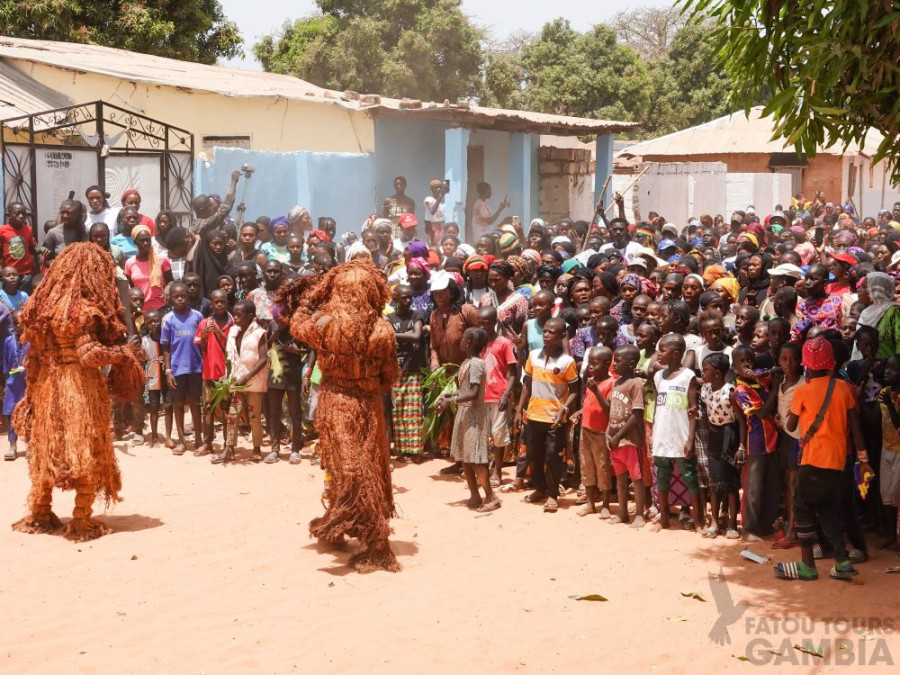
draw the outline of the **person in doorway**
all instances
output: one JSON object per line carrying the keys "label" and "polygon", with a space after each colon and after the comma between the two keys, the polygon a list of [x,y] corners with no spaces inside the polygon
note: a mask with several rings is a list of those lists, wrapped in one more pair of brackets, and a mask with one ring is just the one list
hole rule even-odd
{"label": "person in doorway", "polygon": [[487,204],[487,200],[491,198],[492,194],[492,189],[489,183],[483,182],[479,182],[476,187],[478,198],[474,203],[472,209],[472,216],[474,223],[474,234],[479,236],[488,233],[503,211],[509,206],[509,201],[505,195],[503,199],[496,210],[492,212]]}
{"label": "person in doorway", "polygon": [[430,182],[431,196],[425,198],[424,203],[425,208],[424,223],[425,232],[429,239],[431,246],[436,248],[441,241],[443,234],[445,219],[445,207],[444,200],[449,191],[449,186],[445,180],[435,179]]}
{"label": "person in doorway", "polygon": [[407,182],[404,176],[399,176],[394,179],[393,184],[396,193],[383,201],[382,216],[391,221],[393,228],[393,233],[395,237],[400,237],[399,224],[399,220],[402,215],[408,213],[414,214],[415,210],[415,204],[413,200],[406,195]]}

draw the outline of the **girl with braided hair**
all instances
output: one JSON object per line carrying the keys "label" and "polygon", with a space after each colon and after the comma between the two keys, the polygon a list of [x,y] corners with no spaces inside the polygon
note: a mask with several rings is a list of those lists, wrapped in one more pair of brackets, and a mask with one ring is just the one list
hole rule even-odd
{"label": "girl with braided hair", "polygon": [[[121,478],[113,450],[110,425],[111,413],[110,389],[116,399],[131,400],[141,392],[145,375],[136,348],[125,344],[125,327],[118,316],[123,312],[116,286],[114,261],[103,249],[92,243],[74,243],[63,250],[18,316],[22,326],[21,340],[31,345],[26,362],[26,394],[13,413],[13,426],[29,443],[29,470],[32,486],[28,501],[29,514],[12,526],[14,530],[32,533],[49,531],[62,525],[51,509],[52,488],[76,491],[73,519],[65,525],[64,536],[81,542],[109,533],[107,525],[91,518],[93,501],[99,492],[107,504],[120,501]],[[108,381],[99,368],[111,364]]]}
{"label": "girl with braided hair", "polygon": [[359,259],[339,266],[318,277],[304,277],[281,287],[276,298],[286,314],[291,316],[291,334],[316,352],[322,378],[316,427],[319,434],[322,464],[330,476],[326,513],[310,522],[310,533],[325,543],[340,544],[347,537],[357,537],[366,549],[352,558],[350,564],[362,573],[383,569],[394,572],[400,569],[387,540],[391,531],[389,519],[395,515],[391,482],[389,453],[382,399],[396,381],[399,373],[395,350],[394,329],[380,314],[392,297],[387,283],[369,259]]}

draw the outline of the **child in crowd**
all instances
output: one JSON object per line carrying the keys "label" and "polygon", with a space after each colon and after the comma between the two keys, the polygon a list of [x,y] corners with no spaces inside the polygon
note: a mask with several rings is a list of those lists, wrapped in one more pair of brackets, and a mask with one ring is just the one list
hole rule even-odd
{"label": "child in crowd", "polygon": [[563,463],[562,455],[566,444],[566,425],[569,411],[577,396],[578,376],[574,359],[563,351],[563,341],[566,329],[564,320],[554,316],[543,325],[543,348],[530,352],[525,365],[525,379],[516,419],[526,421],[528,427],[527,436],[527,449],[532,478],[535,489],[526,499],[526,503],[544,503],[544,512],[555,513],[558,509],[559,485],[562,477]]}
{"label": "child in crowd", "polygon": [[744,499],[744,516],[743,537],[745,541],[756,542],[773,533],[772,525],[776,516],[780,488],[779,469],[779,459],[777,453],[777,434],[774,421],[776,399],[770,397],[771,380],[767,375],[753,370],[755,354],[751,346],[737,345],[732,353],[732,367],[736,376],[734,398],[740,410],[738,421],[742,429],[742,438],[746,439],[746,459]]}
{"label": "child in crowd", "polygon": [[611,524],[628,523],[628,477],[632,481],[636,503],[636,513],[631,527],[640,528],[644,526],[644,475],[642,459],[645,448],[643,431],[644,399],[643,382],[634,375],[640,356],[638,348],[630,344],[616,349],[613,367],[617,377],[611,394],[609,412],[609,422],[606,435],[612,469],[616,478],[619,514],[609,519]]}
{"label": "child in crowd", "polygon": [[14,332],[5,338],[1,366],[4,374],[5,388],[3,398],[3,414],[7,423],[7,434],[9,445],[9,450],[3,458],[8,461],[15,460],[17,456],[17,436],[12,423],[12,414],[18,402],[24,398],[26,386],[25,371],[25,361],[30,346],[19,341],[20,327],[18,320],[18,315],[16,311],[12,312]]}
{"label": "child in crowd", "polygon": [[143,333],[144,320],[143,309],[145,297],[143,291],[133,286],[129,291],[130,307],[135,330],[139,334]]}
{"label": "child in crowd", "polygon": [[301,345],[290,333],[290,316],[282,312],[280,304],[273,307],[273,320],[268,330],[269,359],[267,400],[268,404],[267,423],[272,449],[264,461],[268,463],[278,462],[282,438],[284,434],[282,416],[284,399],[287,398],[288,415],[291,422],[291,438],[289,462],[296,465],[301,462],[300,451],[303,445],[303,432],[300,395],[304,352]]}
{"label": "child in crowd", "polygon": [[[453,403],[457,405],[451,444],[451,453],[455,461],[462,462],[463,472],[471,494],[466,506],[482,513],[497,510],[502,505],[491,487],[488,475],[488,465],[490,458],[488,443],[489,432],[487,411],[484,400],[486,374],[485,363],[479,356],[487,346],[487,334],[480,328],[466,328],[462,338],[462,345],[468,357],[460,366],[457,378],[458,390],[456,394],[445,395],[438,403],[439,412]],[[479,486],[485,491],[483,501],[478,490]]]}
{"label": "child in crowd", "polygon": [[613,356],[612,351],[605,346],[595,346],[588,352],[587,371],[584,377],[584,385],[583,408],[572,415],[571,420],[573,424],[581,423],[580,463],[582,483],[585,489],[586,504],[577,512],[580,517],[597,513],[596,503],[602,499],[601,519],[610,519],[610,493],[612,486],[609,449],[606,436],[609,420],[610,398],[615,381],[609,372]]}
{"label": "child in crowd", "polygon": [[238,265],[235,272],[235,278],[236,288],[234,292],[236,301],[244,300],[248,299],[249,293],[258,288],[259,280],[257,272],[257,264],[250,262],[246,262]]}
{"label": "child in crowd", "polygon": [[[706,407],[709,430],[709,438],[707,451],[709,466],[709,490],[711,510],[711,525],[701,533],[705,538],[716,538],[724,528],[726,539],[738,539],[737,522],[738,500],[740,485],[740,474],[735,465],[737,452],[741,441],[732,399],[734,386],[725,380],[732,366],[729,357],[720,352],[713,352],[706,355],[701,362],[703,383],[700,392],[700,396]],[[719,516],[724,503],[727,522],[720,524]]]}
{"label": "child in crowd", "polygon": [[885,386],[878,395],[878,404],[880,408],[883,445],[880,461],[880,489],[889,535],[881,548],[895,551],[900,550],[900,519],[898,519],[898,505],[900,505],[900,411],[900,359],[900,355],[895,354],[888,359],[884,368],[884,380]]}
{"label": "child in crowd", "polygon": [[755,326],[752,340],[750,345],[754,353],[753,369],[758,370],[771,370],[778,361],[772,355],[769,347],[768,322],[758,322]]}
{"label": "child in crowd", "polygon": [[272,319],[272,312],[274,307],[276,294],[284,280],[284,268],[281,262],[274,260],[270,260],[264,265],[263,272],[264,277],[263,287],[254,289],[248,293],[247,299],[253,302],[256,309],[256,320],[266,326]]}
{"label": "child in crowd", "polygon": [[806,340],[802,348],[802,364],[806,369],[806,381],[795,388],[789,416],[785,425],[788,430],[800,429],[802,452],[797,477],[794,510],[795,525],[801,549],[801,561],[775,564],[774,574],[781,579],[811,581],[818,578],[813,549],[819,527],[832,547],[835,563],[830,572],[831,579],[848,579],[858,574],[844,544],[844,533],[840,508],[844,467],[847,460],[847,439],[850,432],[860,466],[860,474],[872,473],[864,447],[854,395],[849,384],[835,376],[836,362],[831,344],[821,336]]}
{"label": "child in crowd", "polygon": [[211,303],[209,299],[201,295],[201,282],[199,274],[195,272],[186,272],[182,278],[183,283],[185,284],[188,292],[188,307],[199,312],[203,318],[209,317],[212,313]]}
{"label": "child in crowd", "polygon": [[[202,356],[203,443],[193,452],[197,456],[205,456],[213,451],[215,417],[219,417],[224,422],[223,410],[213,409],[209,404],[215,382],[226,376],[226,353],[227,335],[234,323],[227,307],[227,294],[221,290],[214,290],[210,296],[211,316],[202,319],[193,340],[199,348]],[[227,429],[223,429],[223,435],[227,435]]]}
{"label": "child in crowd", "polygon": [[733,348],[725,343],[726,330],[721,315],[714,311],[700,311],[698,325],[703,342],[694,348],[695,353],[694,368],[698,371],[702,371],[702,363],[709,354],[720,354],[730,359]]}
{"label": "child in crowd", "polygon": [[773,548],[789,548],[796,545],[796,536],[794,528],[793,502],[795,489],[796,472],[800,459],[799,433],[796,429],[789,431],[785,425],[789,415],[794,393],[802,378],[802,356],[800,347],[797,343],[786,341],[781,347],[779,355],[779,369],[773,376],[772,395],[777,396],[778,459],[780,470],[784,483],[784,501],[786,526],[782,536],[773,544]]}
{"label": "child in crowd", "polygon": [[657,395],[654,416],[654,431],[652,439],[652,454],[657,473],[659,496],[660,528],[669,529],[669,491],[675,465],[677,465],[690,496],[692,519],[685,522],[685,528],[693,530],[700,521],[699,486],[693,449],[694,430],[696,421],[692,413],[697,409],[698,386],[692,370],[682,365],[686,349],[684,338],[675,332],[663,335],[658,344],[658,362],[664,367],[655,373],[653,379]]}
{"label": "child in crowd", "polygon": [[253,462],[263,461],[262,451],[263,435],[261,416],[268,378],[268,351],[266,330],[256,322],[256,308],[253,302],[245,299],[234,306],[233,323],[228,333],[226,348],[227,359],[232,363],[232,375],[235,379],[235,385],[242,388],[232,392],[226,420],[226,439],[223,452],[213,457],[211,463],[216,464],[224,463],[234,459],[238,430],[242,418],[245,414],[249,421],[253,446],[251,458]]}
{"label": "child in crowd", "polygon": [[397,354],[400,370],[400,377],[392,389],[392,428],[394,448],[400,461],[420,463],[423,455],[423,439],[422,430],[424,422],[423,387],[423,370],[428,364],[424,330],[424,322],[420,314],[412,308],[413,290],[409,285],[401,284],[393,291],[395,310],[386,317],[394,329],[397,342]]}
{"label": "child in crowd", "polygon": [[759,312],[756,307],[749,305],[740,305],[735,312],[735,346],[741,344],[751,348],[756,325],[759,321]]}
{"label": "child in crowd", "polygon": [[513,344],[505,337],[497,334],[497,310],[493,305],[480,307],[478,314],[478,326],[485,331],[487,342],[482,357],[485,361],[486,375],[484,398],[488,419],[488,434],[491,442],[494,466],[491,481],[492,488],[499,486],[502,481],[502,468],[506,452],[511,441],[509,419],[510,408],[509,404],[517,378],[518,364]]}
{"label": "child in crowd", "polygon": [[2,287],[0,287],[0,301],[4,305],[12,312],[16,312],[23,306],[29,295],[20,288],[20,273],[15,267],[9,266],[5,266],[0,271],[0,278],[2,278]]}
{"label": "child in crowd", "polygon": [[149,412],[150,432],[150,448],[155,447],[159,442],[158,425],[160,406],[164,407],[165,423],[165,440],[170,439],[172,431],[172,406],[166,394],[167,386],[165,377],[163,377],[164,361],[160,344],[162,319],[158,311],[152,310],[143,315],[145,334],[142,339],[142,346],[145,356],[146,393],[145,406]]}
{"label": "child in crowd", "polygon": [[202,445],[201,437],[202,421],[200,404],[202,391],[202,355],[194,340],[203,317],[200,312],[188,306],[188,286],[183,282],[173,282],[170,286],[170,295],[173,311],[166,315],[162,322],[160,344],[163,350],[164,365],[168,388],[173,404],[173,411],[178,437],[177,444],[169,437],[164,444],[176,455],[183,455],[187,449],[184,421],[185,406],[190,408],[197,448]]}
{"label": "child in crowd", "polygon": [[637,331],[647,318],[647,309],[651,301],[650,297],[646,295],[638,295],[633,300],[631,306],[631,313],[632,319],[631,323],[622,325],[620,329],[620,337],[627,343],[633,345],[637,343]]}

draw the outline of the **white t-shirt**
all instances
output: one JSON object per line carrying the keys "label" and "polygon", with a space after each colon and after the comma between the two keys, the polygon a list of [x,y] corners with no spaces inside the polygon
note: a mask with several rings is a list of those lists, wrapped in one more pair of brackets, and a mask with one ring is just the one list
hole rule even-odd
{"label": "white t-shirt", "polygon": [[688,413],[689,403],[688,394],[691,383],[695,376],[692,370],[684,368],[670,380],[663,377],[665,370],[658,371],[653,377],[657,392],[654,422],[654,432],[652,436],[652,453],[653,457],[683,458],[685,445],[689,439],[689,418]]}
{"label": "white t-shirt", "polygon": [[643,248],[641,245],[633,241],[629,241],[623,249],[616,248],[613,243],[608,243],[600,247],[600,253],[608,253],[612,251],[618,251],[619,254],[622,255],[626,262],[630,263],[633,259],[637,257]]}
{"label": "white t-shirt", "polygon": [[96,214],[88,211],[88,227],[96,223],[101,222],[105,223],[109,229],[110,237],[111,238],[116,234],[117,222],[118,216],[121,210],[121,207],[110,207]]}
{"label": "white t-shirt", "polygon": [[702,372],[702,363],[704,358],[709,355],[716,353],[725,355],[730,360],[733,349],[731,346],[727,345],[721,350],[711,350],[704,341],[693,347],[693,349],[695,356],[695,370]]}
{"label": "white t-shirt", "polygon": [[792,386],[786,387],[783,381],[779,387],[779,395],[777,403],[778,414],[778,418],[781,424],[781,428],[791,437],[799,440],[801,436],[799,423],[793,432],[789,431],[785,426],[791,407],[794,392],[801,382],[799,381]]}
{"label": "white t-shirt", "polygon": [[432,195],[424,199],[425,209],[423,220],[434,223],[443,224],[445,221],[444,201],[442,199],[437,208],[433,214],[431,209],[434,207],[436,200]]}

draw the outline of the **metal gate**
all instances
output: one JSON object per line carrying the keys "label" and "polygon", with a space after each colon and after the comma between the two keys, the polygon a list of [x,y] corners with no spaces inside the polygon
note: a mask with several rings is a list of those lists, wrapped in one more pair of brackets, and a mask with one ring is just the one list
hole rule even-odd
{"label": "metal gate", "polygon": [[4,203],[19,201],[26,205],[36,232],[42,234],[42,222],[56,217],[60,202],[74,191],[75,198],[84,202],[84,190],[95,183],[111,193],[110,205],[118,205],[121,192],[130,188],[138,189],[143,197],[141,210],[153,218],[158,210],[170,210],[181,216],[189,216],[193,194],[193,169],[194,139],[192,133],[105,102],[97,101],[2,121],[2,148]]}

